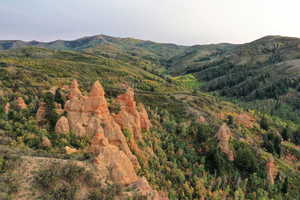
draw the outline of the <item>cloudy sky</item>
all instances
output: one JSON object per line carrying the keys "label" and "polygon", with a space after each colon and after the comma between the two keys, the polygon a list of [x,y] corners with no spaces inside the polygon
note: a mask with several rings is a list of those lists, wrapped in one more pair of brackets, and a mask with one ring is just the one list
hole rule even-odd
{"label": "cloudy sky", "polygon": [[132,37],[162,42],[169,42],[188,45],[193,44],[216,43],[223,42],[240,43],[249,42],[265,35],[279,35],[300,37],[299,12],[300,4],[300,0],[177,0],[1,0],[0,5],[0,40],[12,39],[33,40],[49,41],[59,39],[67,39],[69,40],[89,35],[103,34],[122,37]]}

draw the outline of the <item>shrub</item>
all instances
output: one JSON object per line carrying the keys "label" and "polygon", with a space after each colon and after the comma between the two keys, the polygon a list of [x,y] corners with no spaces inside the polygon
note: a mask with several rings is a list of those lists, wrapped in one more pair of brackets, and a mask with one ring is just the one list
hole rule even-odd
{"label": "shrub", "polygon": [[293,141],[293,133],[291,128],[289,127],[285,127],[282,131],[281,135],[283,139],[283,140],[288,141],[289,140]]}
{"label": "shrub", "polygon": [[41,189],[44,193],[41,198],[49,200],[56,199],[60,199],[73,200],[75,194],[78,189],[78,181],[83,180],[88,183],[92,183],[92,178],[91,174],[82,167],[75,164],[70,163],[63,166],[58,163],[54,163],[47,168],[43,168],[37,172],[34,178],[34,182],[37,188]]}
{"label": "shrub", "polygon": [[268,120],[265,116],[261,118],[263,119],[260,120],[260,125],[262,129],[267,130],[268,130],[270,125],[269,126],[269,121]]}
{"label": "shrub", "polygon": [[109,104],[108,108],[109,108],[110,113],[115,114],[119,113],[121,111],[121,107],[119,103],[115,102],[110,104]]}
{"label": "shrub", "polygon": [[38,136],[34,134],[26,133],[28,134],[24,134],[24,138],[23,140],[26,145],[31,148],[36,149],[40,148],[41,142],[41,137]]}
{"label": "shrub", "polygon": [[242,143],[235,142],[234,147],[236,155],[234,162],[234,164],[238,169],[243,174],[247,176],[250,174],[257,172],[259,167],[259,161],[255,152],[249,145]]}
{"label": "shrub", "polygon": [[74,199],[77,188],[76,186],[71,186],[67,184],[58,184],[53,190],[46,193],[47,194],[42,195],[42,199],[47,200],[59,199],[64,200],[72,200]]}
{"label": "shrub", "polygon": [[298,130],[294,132],[292,138],[292,142],[296,144],[296,145],[300,145],[300,129],[298,129]]}
{"label": "shrub", "polygon": [[45,94],[44,98],[44,102],[45,102],[47,107],[46,111],[46,115],[45,118],[49,121],[50,125],[50,130],[54,130],[54,128],[59,117],[55,110],[55,96],[51,93],[49,92]]}
{"label": "shrub", "polygon": [[216,173],[219,175],[230,174],[232,169],[233,169],[231,162],[229,161],[227,157],[224,153],[220,151],[216,142],[214,142],[210,145],[210,149],[206,157],[206,158],[205,162],[206,166],[211,173]]}
{"label": "shrub", "polygon": [[273,154],[278,154],[280,157],[281,153],[281,144],[282,140],[280,136],[277,134],[273,132],[266,133],[268,134],[263,135],[263,147],[266,148],[267,151]]}
{"label": "shrub", "polygon": [[88,197],[88,200],[113,200],[115,196],[119,195],[121,191],[121,189],[120,185],[116,184],[110,184],[105,187],[101,188],[100,188],[91,192]]}
{"label": "shrub", "polygon": [[63,97],[62,92],[62,91],[59,87],[55,92],[54,101],[62,105],[62,108],[64,108],[64,106],[66,99]]}
{"label": "shrub", "polygon": [[227,124],[230,126],[234,124],[234,119],[232,115],[228,115],[227,118]]}

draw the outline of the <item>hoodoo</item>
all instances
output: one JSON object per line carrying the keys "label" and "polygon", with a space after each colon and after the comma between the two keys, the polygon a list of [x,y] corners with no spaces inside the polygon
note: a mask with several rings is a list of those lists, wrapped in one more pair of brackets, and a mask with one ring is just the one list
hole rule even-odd
{"label": "hoodoo", "polygon": [[129,148],[127,141],[122,131],[126,129],[134,134],[134,139],[138,140],[142,139],[142,130],[150,130],[151,124],[146,110],[142,103],[137,107],[134,97],[134,92],[132,88],[128,88],[126,93],[117,97],[115,101],[119,104],[121,108],[119,112],[115,114],[111,114],[108,108],[108,104],[106,100],[104,90],[99,81],[96,81],[92,86],[87,96],[82,95],[76,80],[71,83],[69,99],[65,104],[66,117],[62,116],[56,123],[55,131],[60,134],[66,134],[71,132],[81,137],[86,137],[90,138],[90,146],[87,150],[95,155],[94,163],[98,170],[107,173],[110,169],[111,173],[109,178],[114,182],[118,184],[131,184],[141,186],[138,190],[144,194],[152,193],[157,200],[161,199],[159,193],[151,188],[145,179],[137,176],[135,169],[140,167],[136,157],[132,153]]}

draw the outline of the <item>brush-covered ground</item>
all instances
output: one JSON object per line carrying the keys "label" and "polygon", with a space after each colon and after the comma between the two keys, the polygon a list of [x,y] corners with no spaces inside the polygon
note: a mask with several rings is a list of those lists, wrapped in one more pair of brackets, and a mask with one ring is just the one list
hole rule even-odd
{"label": "brush-covered ground", "polygon": [[[139,176],[145,176],[153,188],[167,193],[171,200],[184,199],[299,199],[300,169],[300,126],[286,118],[263,113],[261,109],[247,109],[202,91],[198,89],[210,85],[200,72],[187,73],[175,76],[165,74],[171,64],[170,57],[179,56],[186,47],[181,47],[167,55],[160,53],[168,50],[157,44],[146,48],[138,42],[129,40],[131,45],[129,49],[119,48],[118,52],[102,45],[86,50],[35,47],[14,48],[0,52],[0,175],[0,199],[13,199],[24,195],[29,183],[33,183],[35,194],[31,199],[74,199],[83,192],[88,192],[89,199],[113,199],[121,192],[117,185],[103,188],[101,182],[93,172],[91,164],[92,155],[85,153],[66,154],[65,146],[84,150],[89,144],[88,140],[72,135],[59,135],[55,133],[54,127],[59,115],[52,106],[47,107],[46,124],[39,124],[35,117],[40,101],[47,102],[51,105],[67,101],[56,91],[76,78],[80,83],[82,91],[86,91],[95,80],[99,80],[104,87],[107,99],[111,99],[123,92],[124,84],[135,88],[136,101],[145,105],[153,126],[150,131],[143,133],[144,141],[138,144],[141,150],[151,149],[154,153],[149,160],[138,157],[141,167],[138,171]],[[224,122],[230,128],[231,136],[228,144],[234,158],[230,160],[222,150],[219,138],[215,135]],[[132,42],[144,50],[147,56],[151,51],[153,59],[137,54],[132,55]],[[19,96],[23,98],[29,108],[23,110],[17,109],[16,100]],[[11,104],[9,113],[5,113],[4,107],[8,102]],[[45,144],[45,136],[51,142],[51,146]],[[225,44],[221,47],[231,50],[231,46]],[[268,164],[271,159],[273,164],[271,171]],[[128,47],[124,40],[121,45]],[[198,62],[205,62],[203,58]],[[176,48],[172,45],[167,48]],[[130,52],[132,57],[128,57]]]}

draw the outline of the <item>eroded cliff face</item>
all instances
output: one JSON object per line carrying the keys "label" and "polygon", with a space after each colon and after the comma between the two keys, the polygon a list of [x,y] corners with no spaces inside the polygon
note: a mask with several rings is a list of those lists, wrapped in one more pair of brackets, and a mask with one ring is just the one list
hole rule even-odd
{"label": "eroded cliff face", "polygon": [[[127,144],[126,138],[125,138],[119,125],[115,121],[109,111],[107,102],[104,96],[105,93],[99,81],[96,81],[91,88],[90,93],[86,96],[82,95],[80,90],[79,90],[77,81],[73,81],[70,92],[69,96],[69,100],[65,104],[65,110],[67,113],[67,121],[63,122],[63,124],[61,120],[58,121],[57,128],[59,130],[58,126],[59,127],[67,127],[67,123],[69,126],[69,130],[78,136],[91,138],[92,139],[94,135],[100,133],[105,135],[108,140],[110,144],[114,145],[124,152],[131,161],[136,168],[140,167],[136,158],[131,152]],[[58,131],[60,132],[64,132],[66,131]]]}
{"label": "eroded cliff face", "polygon": [[[139,150],[136,144],[136,140],[142,140],[142,134],[143,130],[150,130],[151,124],[147,112],[143,105],[137,106],[134,97],[134,93],[133,89],[129,88],[126,93],[119,96],[115,100],[120,106],[120,111],[114,115],[110,113],[103,88],[98,80],[92,86],[88,95],[83,95],[80,90],[77,82],[75,79],[70,86],[69,100],[65,103],[64,110],[68,115],[61,117],[57,122],[55,129],[58,134],[67,134],[71,132],[81,137],[86,137],[90,138],[90,145],[87,151],[91,152],[95,158],[93,162],[98,170],[106,174],[114,183],[126,185],[133,184],[137,186],[139,191],[144,194],[153,197],[152,199],[167,199],[161,197],[157,191],[153,190],[145,179],[137,176],[135,169],[140,167],[136,157],[132,153],[127,142],[128,140],[130,147],[135,146],[134,151]],[[128,131],[134,135],[131,139],[127,139],[124,135],[123,131]]]}
{"label": "eroded cliff face", "polygon": [[128,132],[126,133],[131,135],[127,138],[129,146],[133,152],[147,162],[147,153],[141,151],[136,142],[143,140],[142,131],[149,131],[151,124],[147,112],[145,108],[142,104],[137,105],[136,101],[134,99],[134,92],[132,88],[128,88],[125,94],[120,95],[115,99],[113,103],[119,105],[120,111],[112,115],[117,124],[120,126],[123,132]]}
{"label": "eroded cliff face", "polygon": [[126,93],[121,95],[117,97],[115,101],[120,105],[120,112],[116,114],[113,115],[114,118],[116,122],[120,125],[123,130],[127,129],[129,131],[134,134],[134,138],[137,140],[141,140],[142,138],[142,129],[146,130],[150,130],[151,124],[149,120],[148,115],[143,105],[139,105],[139,110],[134,99],[134,92],[132,88],[128,88]]}

